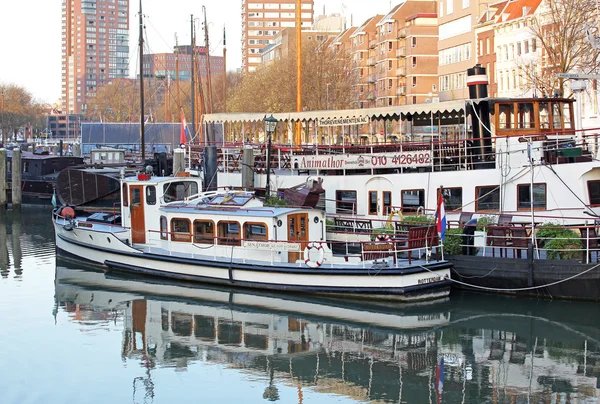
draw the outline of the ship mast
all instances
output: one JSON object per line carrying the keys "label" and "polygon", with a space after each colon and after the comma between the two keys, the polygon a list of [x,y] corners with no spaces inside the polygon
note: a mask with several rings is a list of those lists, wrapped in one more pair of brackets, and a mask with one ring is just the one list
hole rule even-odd
{"label": "ship mast", "polygon": [[144,96],[143,67],[144,65],[143,60],[144,56],[143,51],[144,42],[143,35],[143,23],[142,4],[142,0],[140,0],[139,5],[139,52],[140,56],[139,58],[140,80],[140,128],[141,148],[141,152],[142,164],[146,163],[145,162],[145,147],[144,124]]}

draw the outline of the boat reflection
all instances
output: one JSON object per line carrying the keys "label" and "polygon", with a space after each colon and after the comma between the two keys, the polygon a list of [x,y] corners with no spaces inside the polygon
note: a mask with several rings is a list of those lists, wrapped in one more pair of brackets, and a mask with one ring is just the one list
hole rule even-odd
{"label": "boat reflection", "polygon": [[297,388],[300,402],[303,389],[346,396],[360,401],[417,402],[580,402],[600,397],[600,329],[590,314],[600,310],[587,303],[539,301],[462,293],[453,295],[449,301],[418,305],[354,303],[307,296],[283,295],[227,288],[200,288],[195,284],[150,284],[147,279],[124,278],[84,269],[80,265],[58,259],[56,270],[56,305],[71,314],[71,322],[110,321],[123,322],[122,360],[139,362],[147,374],[134,380],[134,387],[145,391],[146,397],[153,396],[152,369],[165,367],[186,368],[201,362],[218,363],[265,379],[263,398],[275,402],[280,396],[277,384]]}

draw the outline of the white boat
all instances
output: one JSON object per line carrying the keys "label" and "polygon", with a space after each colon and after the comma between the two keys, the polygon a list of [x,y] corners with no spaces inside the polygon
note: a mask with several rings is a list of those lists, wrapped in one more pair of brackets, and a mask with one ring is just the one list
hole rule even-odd
{"label": "white boat", "polygon": [[[265,147],[237,143],[234,123],[241,122],[261,134],[264,114],[243,113],[215,114],[205,116],[206,125],[223,126],[225,142],[219,146],[218,163],[218,184],[266,188],[267,179],[272,190],[284,190],[317,176],[323,178],[323,187],[326,191],[324,206],[329,215],[361,217],[374,221],[385,221],[390,213],[401,211],[405,216],[419,212],[430,214],[436,210],[438,193],[443,185],[448,220],[457,220],[462,213],[470,213],[475,217],[500,213],[510,215],[514,222],[532,223],[531,210],[535,211],[535,222],[555,221],[564,224],[582,223],[587,217],[600,215],[600,171],[598,161],[599,144],[597,130],[581,131],[576,128],[573,100],[564,98],[530,98],[526,99],[494,99],[462,100],[416,105],[337,111],[314,111],[272,114],[281,123],[272,135],[274,139],[269,176],[265,174]],[[373,134],[373,126],[379,119],[391,124],[399,120],[403,134],[397,136]],[[291,137],[288,127],[293,127],[297,121],[304,122],[308,135],[301,146],[283,143]],[[328,122],[355,121],[364,126],[371,126],[370,134],[360,134],[361,127],[340,123],[334,128]],[[490,111],[489,118],[484,120],[484,102]],[[254,170],[243,170],[249,163]],[[332,129],[338,132],[336,136],[331,136]]]}
{"label": "white boat", "polygon": [[326,216],[324,211],[316,208],[267,206],[251,192],[229,190],[199,193],[200,180],[192,177],[152,177],[145,173],[133,178],[121,178],[121,215],[95,213],[90,216],[77,216],[71,207],[55,208],[53,216],[57,247],[61,252],[116,270],[156,276],[270,290],[304,292],[399,300],[420,300],[441,298],[448,295],[451,264],[445,261],[433,226],[419,228],[422,244],[415,247],[414,238],[354,243],[354,253],[348,248],[335,248],[338,244],[326,239]]}

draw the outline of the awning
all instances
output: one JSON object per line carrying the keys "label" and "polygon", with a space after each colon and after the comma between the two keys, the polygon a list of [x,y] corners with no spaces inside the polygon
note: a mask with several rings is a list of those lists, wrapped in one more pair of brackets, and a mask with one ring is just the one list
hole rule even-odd
{"label": "awning", "polygon": [[[277,120],[294,122],[299,121],[344,121],[342,120],[361,122],[380,119],[406,119],[407,116],[413,116],[439,114],[443,116],[454,115],[465,111],[466,105],[470,100],[455,100],[443,102],[373,108],[338,110],[274,113],[273,115]],[[203,121],[211,123],[256,122],[263,121],[268,114],[263,113],[220,113],[204,115]]]}

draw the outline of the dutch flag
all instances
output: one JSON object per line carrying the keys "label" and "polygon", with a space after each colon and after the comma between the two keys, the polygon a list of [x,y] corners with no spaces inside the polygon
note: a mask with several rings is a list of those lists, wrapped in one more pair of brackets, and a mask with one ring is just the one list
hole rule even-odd
{"label": "dutch flag", "polygon": [[185,117],[183,109],[181,109],[181,121],[180,140],[180,144],[181,146],[185,146],[188,142],[189,135],[189,131]]}
{"label": "dutch flag", "polygon": [[445,230],[447,226],[445,209],[444,206],[444,202],[442,192],[440,192],[439,195],[437,208],[436,213],[436,221],[437,231],[441,240],[444,241],[445,239]]}

